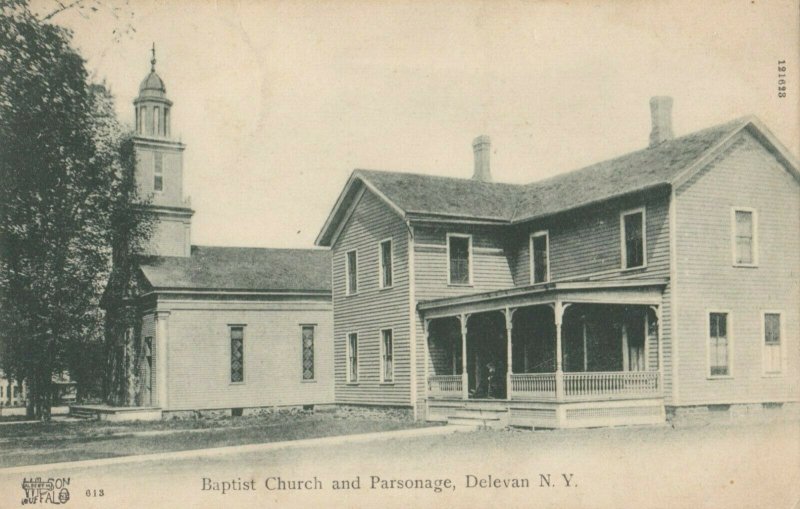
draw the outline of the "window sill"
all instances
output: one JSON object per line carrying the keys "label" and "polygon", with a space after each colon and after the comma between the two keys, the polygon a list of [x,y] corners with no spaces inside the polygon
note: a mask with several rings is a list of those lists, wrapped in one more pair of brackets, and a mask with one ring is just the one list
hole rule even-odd
{"label": "window sill", "polygon": [[647,269],[647,265],[646,263],[643,265],[632,267],[621,267],[620,270],[622,272],[630,272],[638,270],[643,270]]}
{"label": "window sill", "polygon": [[735,268],[757,268],[760,267],[756,264],[747,264],[735,263],[731,265]]}
{"label": "window sill", "polygon": [[237,386],[244,385],[247,383],[243,381],[241,382],[229,382],[229,386]]}
{"label": "window sill", "polygon": [[301,384],[302,383],[310,384],[317,383],[317,380],[315,379],[311,380],[303,379],[305,380],[301,380]]}
{"label": "window sill", "polygon": [[707,376],[706,379],[709,380],[731,380],[735,378],[731,375],[719,375],[717,376]]}
{"label": "window sill", "polygon": [[777,372],[775,373],[764,373],[760,376],[763,378],[784,378],[785,374],[782,372]]}
{"label": "window sill", "polygon": [[346,385],[349,386],[358,386],[359,384],[359,382],[346,382]]}
{"label": "window sill", "polygon": [[451,287],[461,287],[463,288],[471,287],[475,286],[471,283],[448,283],[448,286]]}
{"label": "window sill", "polygon": [[356,296],[359,294],[356,292],[354,293],[347,293],[346,292],[345,297],[351,297]]}
{"label": "window sill", "polygon": [[396,384],[392,381],[385,381],[380,383],[381,386],[393,386]]}
{"label": "window sill", "polygon": [[385,286],[379,287],[379,290],[383,291],[384,290],[390,290],[394,288],[394,286],[392,285],[388,286]]}

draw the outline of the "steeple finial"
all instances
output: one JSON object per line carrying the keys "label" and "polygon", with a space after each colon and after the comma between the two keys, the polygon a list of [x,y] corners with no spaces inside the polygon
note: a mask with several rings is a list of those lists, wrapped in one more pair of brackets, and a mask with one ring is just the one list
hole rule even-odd
{"label": "steeple finial", "polygon": [[153,41],[151,52],[152,52],[151,65],[151,72],[155,71],[156,58],[155,51],[155,44]]}

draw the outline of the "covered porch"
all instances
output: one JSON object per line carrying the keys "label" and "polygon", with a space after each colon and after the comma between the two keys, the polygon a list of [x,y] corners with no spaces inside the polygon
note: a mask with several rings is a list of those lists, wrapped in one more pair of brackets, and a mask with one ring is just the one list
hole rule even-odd
{"label": "covered porch", "polygon": [[427,406],[429,420],[450,420],[454,416],[466,417],[470,410],[492,408],[491,415],[504,424],[540,427],[567,427],[664,422],[662,390],[661,297],[666,280],[618,281],[553,283],[419,303],[419,311],[425,323]]}

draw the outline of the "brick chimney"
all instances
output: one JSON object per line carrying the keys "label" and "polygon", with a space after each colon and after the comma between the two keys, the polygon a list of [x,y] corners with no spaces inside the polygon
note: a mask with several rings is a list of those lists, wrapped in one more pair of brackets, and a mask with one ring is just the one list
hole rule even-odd
{"label": "brick chimney", "polygon": [[474,173],[472,179],[483,182],[490,182],[492,181],[490,169],[490,151],[491,145],[490,136],[482,135],[474,139],[472,143],[474,154]]}
{"label": "brick chimney", "polygon": [[650,103],[652,127],[649,146],[654,147],[665,141],[667,141],[673,138],[672,125],[672,107],[673,101],[671,97],[667,96],[655,96],[650,99]]}

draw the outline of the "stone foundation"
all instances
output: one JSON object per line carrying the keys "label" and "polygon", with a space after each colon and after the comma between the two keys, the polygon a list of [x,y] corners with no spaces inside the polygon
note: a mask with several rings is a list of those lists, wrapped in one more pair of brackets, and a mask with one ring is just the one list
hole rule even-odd
{"label": "stone foundation", "polygon": [[368,405],[347,405],[341,404],[336,406],[336,412],[337,416],[346,417],[400,421],[413,421],[413,411],[411,407],[396,407]]}
{"label": "stone foundation", "polygon": [[666,407],[667,421],[674,427],[712,424],[770,422],[777,420],[791,420],[800,419],[800,402],[765,402],[763,403],[695,405],[691,406]]}

